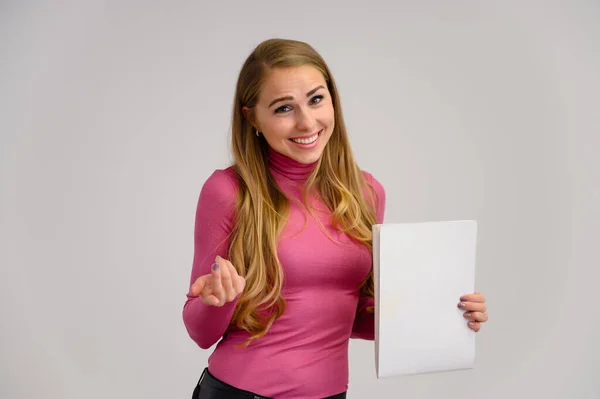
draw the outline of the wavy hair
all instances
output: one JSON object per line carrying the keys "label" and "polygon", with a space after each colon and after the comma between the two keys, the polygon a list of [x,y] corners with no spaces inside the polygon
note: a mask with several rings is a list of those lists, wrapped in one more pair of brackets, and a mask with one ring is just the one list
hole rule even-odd
{"label": "wavy hair", "polygon": [[[233,167],[239,183],[239,191],[236,208],[236,222],[231,235],[231,243],[228,256],[238,273],[246,279],[245,291],[240,295],[231,323],[249,332],[250,336],[244,346],[265,335],[275,320],[284,313],[286,306],[282,293],[284,274],[277,253],[277,244],[289,214],[289,201],[277,184],[269,169],[267,160],[268,144],[262,136],[256,137],[252,124],[245,118],[242,109],[245,105],[251,109],[257,104],[262,83],[272,69],[310,65],[322,73],[332,98],[335,125],[330,139],[304,187],[304,201],[308,207],[308,192],[316,192],[331,211],[334,226],[368,248],[372,251],[372,225],[376,222],[374,189],[365,179],[354,159],[343,118],[340,100],[334,79],[325,61],[310,45],[300,41],[280,39],[270,39],[259,44],[248,57],[242,67],[237,81],[232,119],[232,143],[234,159]],[[372,269],[360,287],[361,294],[373,298],[374,290]]]}

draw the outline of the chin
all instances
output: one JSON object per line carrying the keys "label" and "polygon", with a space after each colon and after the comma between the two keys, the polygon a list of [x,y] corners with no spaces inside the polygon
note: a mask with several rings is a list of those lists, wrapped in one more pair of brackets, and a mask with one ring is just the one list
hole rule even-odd
{"label": "chin", "polygon": [[312,154],[291,154],[290,158],[291,158],[300,163],[305,164],[310,164],[318,161],[322,155],[323,150],[319,152]]}

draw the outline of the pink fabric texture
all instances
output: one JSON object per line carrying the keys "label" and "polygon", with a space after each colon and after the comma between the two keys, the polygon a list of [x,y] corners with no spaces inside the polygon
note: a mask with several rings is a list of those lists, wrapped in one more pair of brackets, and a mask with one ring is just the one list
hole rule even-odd
{"label": "pink fabric texture", "polygon": [[[200,299],[189,295],[183,310],[183,319],[190,337],[202,348],[207,349],[218,343],[209,359],[208,369],[217,378],[235,387],[269,397],[307,399],[321,398],[344,392],[348,386],[348,346],[350,338],[374,340],[374,315],[365,311],[366,306],[373,305],[372,300],[359,295],[359,286],[370,271],[372,260],[370,250],[331,226],[331,212],[316,198],[309,198],[314,213],[310,215],[302,204],[302,184],[316,165],[303,165],[270,149],[269,154],[269,167],[278,185],[290,200],[290,216],[278,245],[278,255],[283,267],[285,279],[283,293],[287,306],[285,314],[275,321],[268,333],[245,348],[235,348],[248,339],[248,333],[230,325],[237,301],[218,307],[204,305]],[[235,222],[235,206],[238,189],[238,184],[232,168],[215,171],[202,186],[196,213],[194,256],[190,284],[199,276],[209,274],[216,255],[226,258],[230,242],[228,236]],[[383,223],[385,203],[385,190],[368,172],[362,172],[375,193],[377,223]]]}

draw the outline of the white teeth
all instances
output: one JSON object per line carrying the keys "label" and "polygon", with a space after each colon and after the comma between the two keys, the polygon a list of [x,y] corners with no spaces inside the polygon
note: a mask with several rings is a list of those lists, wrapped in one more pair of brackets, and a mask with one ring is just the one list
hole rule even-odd
{"label": "white teeth", "polygon": [[314,143],[317,139],[318,137],[318,133],[313,136],[308,138],[294,139],[289,139],[297,143],[302,144],[310,144]]}

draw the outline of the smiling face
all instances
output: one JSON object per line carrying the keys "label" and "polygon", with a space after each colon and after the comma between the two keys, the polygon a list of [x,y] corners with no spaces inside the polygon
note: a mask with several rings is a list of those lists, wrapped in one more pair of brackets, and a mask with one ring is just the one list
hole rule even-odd
{"label": "smiling face", "polygon": [[271,148],[277,152],[304,164],[308,164],[318,161],[334,129],[334,110],[331,96],[327,88],[327,84],[321,72],[312,66],[301,66],[285,68],[275,68],[270,71],[261,88],[258,101],[252,109],[244,106],[243,113],[256,129],[260,131]]}

